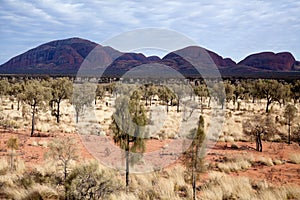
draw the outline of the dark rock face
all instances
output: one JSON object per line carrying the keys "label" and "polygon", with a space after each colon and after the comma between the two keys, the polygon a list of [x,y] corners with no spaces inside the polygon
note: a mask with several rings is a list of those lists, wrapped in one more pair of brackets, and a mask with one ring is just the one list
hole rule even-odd
{"label": "dark rock face", "polygon": [[53,41],[39,46],[15,57],[0,66],[0,74],[50,74],[75,75],[80,69],[80,72],[94,75],[98,73],[109,76],[121,76],[135,67],[145,64],[150,67],[154,64],[158,64],[166,66],[173,69],[186,76],[194,77],[194,75],[198,76],[199,73],[194,66],[200,67],[203,70],[209,70],[216,67],[220,70],[221,74],[231,75],[233,74],[238,76],[244,74],[248,75],[252,73],[268,73],[269,71],[288,72],[300,71],[300,62],[296,61],[292,54],[287,52],[280,53],[266,52],[254,54],[247,57],[237,64],[231,58],[224,58],[213,52],[197,46],[191,46],[169,53],[162,59],[156,56],[147,57],[140,53],[122,53],[108,46],[102,46],[90,41],[78,38],[69,38],[69,39]]}
{"label": "dark rock face", "polygon": [[[88,55],[95,47],[100,45],[90,41],[77,38],[69,38],[71,39],[53,41],[39,46],[24,53],[11,59],[7,62],[0,66],[0,72],[4,72],[15,73],[19,74],[22,73],[46,73],[71,74],[76,73],[79,68],[84,60]],[[113,50],[109,47],[103,47],[102,51],[96,52],[101,54],[101,59],[107,62],[111,61],[113,59],[109,52],[114,52],[117,50]]]}
{"label": "dark rock face", "polygon": [[291,53],[287,52],[278,53],[276,54],[272,52],[262,52],[264,53],[259,53],[250,55],[240,62],[237,64],[251,66],[257,68],[270,70],[281,71],[288,71],[292,70],[294,65],[295,65],[295,59]]}
{"label": "dark rock face", "polygon": [[211,51],[208,51],[209,54],[216,65],[220,68],[224,68],[236,66],[236,63],[230,58],[224,58],[215,53]]}

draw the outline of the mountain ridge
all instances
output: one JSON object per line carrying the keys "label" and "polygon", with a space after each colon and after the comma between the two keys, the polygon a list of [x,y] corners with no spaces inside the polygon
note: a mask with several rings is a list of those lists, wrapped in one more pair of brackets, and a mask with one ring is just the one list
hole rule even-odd
{"label": "mountain ridge", "polygon": [[[239,62],[236,62],[230,58],[224,58],[220,55],[212,51],[196,46],[191,46],[169,53],[162,58],[154,55],[147,57],[141,53],[125,52],[123,53],[108,46],[104,46],[88,40],[76,37],[72,38],[51,41],[40,45],[10,59],[6,62],[0,65],[0,74],[76,74],[80,67],[84,66],[94,73],[103,66],[107,67],[106,72],[107,76],[121,75],[135,67],[144,64],[157,63],[169,66],[184,74],[191,75],[197,73],[193,65],[197,65],[201,66],[213,61],[213,63],[220,70],[221,74],[239,74],[248,73],[287,72],[300,71],[300,62],[296,60],[290,52],[281,52],[277,53],[271,52],[260,52],[249,55]],[[198,58],[206,54],[209,59],[205,61]]]}

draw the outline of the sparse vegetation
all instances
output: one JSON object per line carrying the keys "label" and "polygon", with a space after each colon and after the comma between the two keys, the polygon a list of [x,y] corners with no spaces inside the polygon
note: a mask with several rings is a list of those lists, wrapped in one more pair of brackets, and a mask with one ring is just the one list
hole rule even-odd
{"label": "sparse vegetation", "polygon": [[[289,180],[298,183],[297,167],[300,162],[298,142],[300,145],[299,106],[299,80],[288,84],[283,81],[271,80],[252,80],[226,81],[224,85],[216,85],[210,92],[203,82],[192,86],[195,95],[189,94],[190,89],[179,87],[175,89],[153,84],[141,85],[135,92],[128,87],[121,89],[114,84],[74,84],[74,92],[72,96],[72,82],[67,78],[47,78],[43,80],[0,80],[0,126],[3,135],[10,135],[0,141],[0,199],[152,199],[296,199],[300,199],[299,186],[290,185],[280,179]],[[199,104],[193,109],[201,109],[201,119],[191,147],[187,152],[189,159],[178,162],[165,169],[156,168],[155,172],[144,174],[130,174],[130,164],[136,164],[140,157],[127,156],[126,173],[106,168],[95,161],[81,158],[80,143],[67,135],[76,130],[72,117],[81,122],[84,129],[91,129],[95,136],[107,136],[126,151],[142,153],[151,148],[151,140],[155,140],[164,148],[168,146],[168,142],[181,139],[180,130],[181,108],[184,112],[183,104],[186,98],[194,98]],[[201,146],[208,129],[214,126],[214,122],[210,121],[213,100],[228,110],[226,115],[225,130],[221,133],[218,145],[207,158],[199,157]],[[167,113],[162,129],[152,134],[149,143],[145,139],[149,137],[143,127],[152,123],[150,111],[158,106],[166,106]],[[31,136],[38,135],[46,138],[31,138],[18,133],[31,129]],[[97,120],[86,117],[94,107],[96,115],[102,120]],[[256,180],[247,177],[248,171],[261,173]],[[121,93],[131,93],[125,106]],[[44,161],[36,154],[40,150],[47,152]],[[102,125],[99,129],[89,125],[87,121]],[[29,155],[24,152],[26,148],[32,148],[35,152]],[[287,167],[293,168],[291,172],[294,176],[284,173]],[[282,184],[281,187],[273,186],[272,181]],[[120,124],[112,119],[124,119]],[[285,145],[285,141],[291,142],[291,146]],[[293,151],[287,155],[286,148]],[[70,111],[75,108],[75,115]],[[124,134],[125,130],[132,134]],[[130,118],[133,123],[127,123]],[[290,127],[286,132],[286,125]],[[63,137],[56,134],[63,133]],[[117,126],[122,123],[124,127]],[[110,118],[114,114],[115,118]]]}

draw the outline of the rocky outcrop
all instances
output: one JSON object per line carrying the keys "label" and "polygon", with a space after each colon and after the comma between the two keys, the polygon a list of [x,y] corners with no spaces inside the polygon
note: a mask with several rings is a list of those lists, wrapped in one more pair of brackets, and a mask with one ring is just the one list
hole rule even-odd
{"label": "rocky outcrop", "polygon": [[240,65],[245,65],[261,69],[271,70],[280,71],[291,71],[293,68],[295,64],[295,59],[291,53],[287,52],[278,53],[276,54],[272,52],[263,52],[261,53],[253,54],[245,58],[245,59],[238,63]]}
{"label": "rocky outcrop", "polygon": [[53,41],[39,46],[26,52],[11,59],[7,62],[0,66],[0,73],[6,72],[11,74],[16,73],[18,74],[23,73],[27,74],[31,73],[60,74],[71,74],[76,73],[79,68],[85,59],[93,49],[97,46],[97,54],[99,54],[101,58],[102,62],[112,62],[113,58],[117,51],[109,47],[103,47],[93,42],[86,40],[78,38],[69,38],[71,39],[59,40]]}
{"label": "rocky outcrop", "polygon": [[277,53],[267,52],[252,54],[237,64],[232,59],[223,57],[213,52],[197,46],[190,46],[170,53],[161,59],[156,56],[147,57],[140,53],[122,53],[108,46],[102,46],[90,41],[79,38],[69,38],[69,39],[53,41],[39,46],[15,57],[0,66],[0,74],[51,74],[74,75],[80,70],[80,72],[95,75],[95,73],[110,76],[121,76],[128,71],[137,66],[145,64],[149,67],[154,63],[167,66],[175,70],[184,75],[190,76],[199,75],[199,71],[195,70],[195,65],[199,69],[204,70],[214,68],[218,68],[222,74],[239,76],[244,74],[248,75],[252,73],[268,73],[269,71],[286,72],[300,71],[300,62],[296,61],[292,54],[288,52]]}

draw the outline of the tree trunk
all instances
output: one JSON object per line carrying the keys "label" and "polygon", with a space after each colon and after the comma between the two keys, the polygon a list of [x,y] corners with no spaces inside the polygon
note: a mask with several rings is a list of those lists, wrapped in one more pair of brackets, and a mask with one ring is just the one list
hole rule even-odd
{"label": "tree trunk", "polygon": [[169,101],[167,101],[166,103],[167,105],[166,106],[167,110],[167,114],[169,111],[169,104],[168,106]]}
{"label": "tree trunk", "polygon": [[64,180],[65,194],[65,200],[69,199],[68,198],[68,190],[66,181],[67,177],[67,164],[65,164],[64,167]]}
{"label": "tree trunk", "polygon": [[194,169],[193,168],[192,175],[192,181],[193,195],[193,200],[196,200],[196,181]]}
{"label": "tree trunk", "polygon": [[269,106],[271,102],[268,100],[267,99],[266,112],[267,114],[269,111]]}
{"label": "tree trunk", "polygon": [[80,122],[79,121],[79,111],[76,111],[76,123]]}
{"label": "tree trunk", "polygon": [[33,136],[35,127],[35,114],[36,110],[35,112],[36,108],[35,110],[35,104],[32,109],[32,123],[31,134],[31,138]]}
{"label": "tree trunk", "polygon": [[56,115],[57,123],[60,123],[60,102],[61,101],[57,102],[57,111]]}
{"label": "tree trunk", "polygon": [[256,137],[256,151],[259,151],[259,145],[258,134]]}
{"label": "tree trunk", "polygon": [[262,146],[261,135],[259,133],[258,137],[259,151],[262,152]]}
{"label": "tree trunk", "polygon": [[20,100],[17,100],[17,109],[19,112],[20,106]]}
{"label": "tree trunk", "polygon": [[127,133],[126,143],[127,141],[126,148],[126,153],[125,151],[126,157],[126,192],[130,191],[129,190],[129,136]]}
{"label": "tree trunk", "polygon": [[290,136],[291,128],[291,124],[289,122],[288,127],[288,143],[290,146]]}

